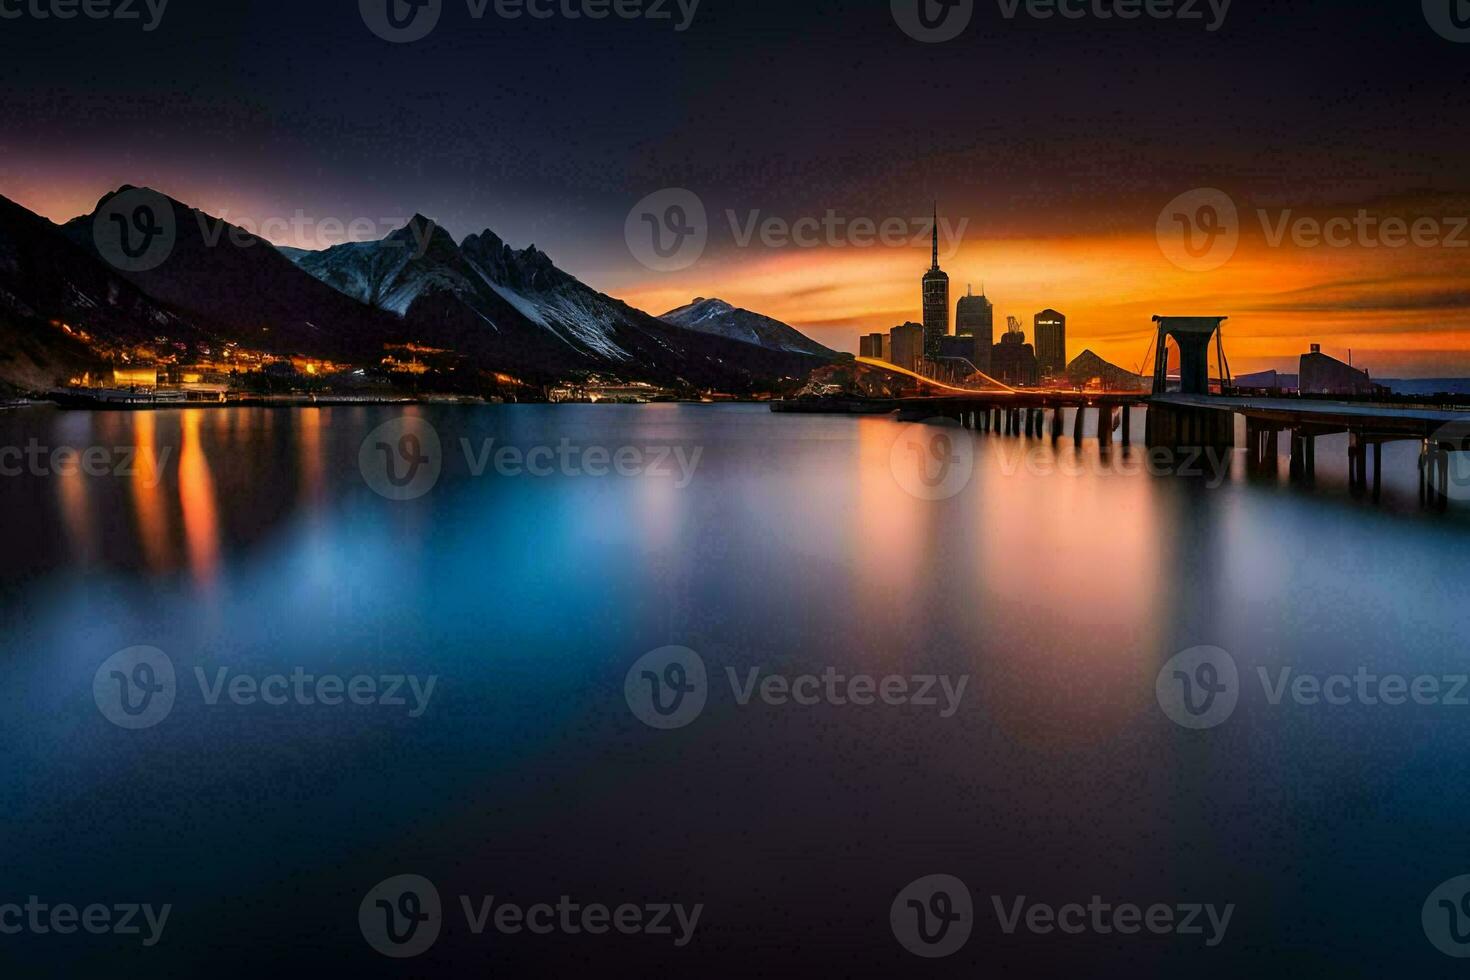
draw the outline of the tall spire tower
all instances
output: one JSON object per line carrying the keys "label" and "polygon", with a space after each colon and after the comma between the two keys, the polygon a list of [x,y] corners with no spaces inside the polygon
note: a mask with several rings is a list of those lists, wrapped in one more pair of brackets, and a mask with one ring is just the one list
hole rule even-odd
{"label": "tall spire tower", "polygon": [[939,267],[939,226],[936,201],[932,229],[932,262],[930,270],[922,277],[922,302],[926,357],[936,358],[940,355],[941,339],[950,334],[949,293],[949,277]]}
{"label": "tall spire tower", "polygon": [[933,220],[931,225],[932,233],[932,260],[931,271],[939,271],[938,251],[939,251],[937,200],[934,205]]}

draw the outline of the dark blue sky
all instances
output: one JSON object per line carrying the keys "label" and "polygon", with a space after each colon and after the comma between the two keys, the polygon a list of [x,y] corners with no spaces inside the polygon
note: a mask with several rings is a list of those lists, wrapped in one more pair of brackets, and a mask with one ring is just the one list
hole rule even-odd
{"label": "dark blue sky", "polygon": [[[517,245],[535,241],[572,270],[618,280],[629,270],[620,235],[629,204],[661,186],[696,187],[712,208],[916,214],[932,196],[960,211],[984,210],[993,232],[1104,230],[1150,208],[1165,190],[1203,185],[1249,186],[1259,193],[1349,201],[1421,190],[1465,190],[1470,45],[1449,43],[1429,28],[1419,2],[1367,3],[1236,0],[1217,32],[1200,21],[1006,18],[997,0],[979,0],[967,32],[946,44],[921,44],[899,31],[888,0],[702,0],[687,31],[666,20],[471,19],[465,0],[447,0],[437,28],[421,42],[391,45],[368,30],[355,0],[171,0],[156,31],[120,21],[0,19],[0,192],[60,219],[83,209],[110,185],[143,182],[234,214],[387,218],[422,210],[461,235],[489,226]],[[0,0],[9,12],[52,0]]]}

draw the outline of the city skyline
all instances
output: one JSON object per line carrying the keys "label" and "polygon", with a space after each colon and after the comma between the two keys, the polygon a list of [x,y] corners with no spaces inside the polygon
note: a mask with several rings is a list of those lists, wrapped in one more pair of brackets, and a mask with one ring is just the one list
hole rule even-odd
{"label": "city skyline", "polygon": [[[1067,310],[1069,352],[1091,349],[1105,359],[1134,370],[1147,350],[1151,317],[1161,309],[1188,310],[1194,307],[1232,309],[1231,343],[1242,372],[1293,370],[1298,356],[1314,342],[1369,369],[1376,377],[1470,377],[1470,316],[1459,304],[1470,303],[1470,249],[1444,248],[1424,259],[1425,248],[1298,248],[1288,241],[1273,246],[1265,230],[1244,225],[1237,251],[1223,269],[1202,273],[1176,267],[1165,257],[1153,229],[1143,239],[1097,251],[1083,241],[981,240],[968,218],[939,215],[939,261],[959,282],[982,281],[999,319],[1014,314],[1025,322],[1047,307]],[[735,261],[713,249],[691,268],[670,274],[643,271],[641,283],[629,289],[572,266],[568,269],[588,283],[654,315],[687,304],[694,296],[714,296],[785,322],[832,349],[855,350],[860,336],[922,317],[922,304],[913,297],[914,260],[932,259],[932,234],[927,217],[914,220],[918,245],[738,250]],[[341,239],[324,238],[321,227],[367,220],[374,231],[362,240],[383,237],[417,211],[435,217],[424,208],[405,207],[377,218],[345,218],[300,205],[262,218],[188,197],[181,200],[207,213],[255,229],[276,245],[292,244],[271,229],[306,228],[309,244],[323,249]],[[1105,268],[1108,282],[1136,281],[1123,271],[1135,264],[1164,268],[1154,293],[1140,287],[1125,295],[1088,293],[1085,286]],[[1352,279],[1267,292],[1276,277],[1298,275],[1298,264],[1307,269],[1357,269]],[[843,313],[834,321],[805,319],[800,310],[831,304]],[[627,257],[621,226],[604,250]],[[58,224],[77,216],[63,210],[39,213]],[[26,199],[0,184],[0,194],[28,207]],[[950,332],[953,336],[957,299],[949,296]],[[955,244],[944,237],[966,227],[967,237]],[[1442,316],[1433,324],[1420,309],[1438,309]],[[554,246],[533,242],[562,264]],[[125,183],[113,178],[98,197]],[[1460,268],[1465,272],[1435,273],[1435,267]],[[1446,234],[1455,234],[1453,220],[1445,219]],[[506,237],[519,248],[534,243]],[[834,276],[842,285],[818,285]],[[95,207],[95,197],[78,214]]]}

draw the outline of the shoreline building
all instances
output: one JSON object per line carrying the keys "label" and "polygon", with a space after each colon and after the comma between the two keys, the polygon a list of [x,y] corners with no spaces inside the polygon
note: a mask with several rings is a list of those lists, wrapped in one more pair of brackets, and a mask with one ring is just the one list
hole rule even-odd
{"label": "shoreline building", "polygon": [[1373,395],[1375,387],[1368,372],[1357,369],[1346,363],[1322,353],[1320,344],[1312,344],[1310,352],[1300,356],[1299,369],[1299,390],[1302,395]]}
{"label": "shoreline building", "polygon": [[1059,377],[1065,373],[1068,365],[1066,337],[1066,316],[1053,309],[1045,309],[1034,316],[1035,351],[1040,375],[1044,377]]}
{"label": "shoreline building", "polygon": [[958,301],[956,316],[956,336],[972,338],[974,354],[971,360],[979,370],[987,374],[991,373],[992,350],[994,343],[994,306],[986,297],[983,284],[982,293],[978,297],[974,295],[972,287],[967,290],[967,295]]}
{"label": "shoreline building", "polygon": [[881,360],[884,359],[884,334],[875,332],[860,337],[859,348],[859,356]]}
{"label": "shoreline building", "polygon": [[1013,317],[1008,317],[1008,330],[999,343],[995,344],[992,350],[992,377],[1005,384],[1017,386],[1036,386],[1039,376],[1037,360],[1032,345],[1026,343],[1020,321]]}
{"label": "shoreline building", "polygon": [[937,208],[936,204],[932,233],[933,248],[931,269],[922,276],[922,299],[924,342],[924,354],[932,358],[940,356],[941,338],[949,335],[949,276],[940,269],[938,252],[939,246]]}
{"label": "shoreline building", "polygon": [[889,353],[888,362],[911,371],[918,372],[925,355],[926,329],[923,325],[909,322],[891,329],[889,337]]}

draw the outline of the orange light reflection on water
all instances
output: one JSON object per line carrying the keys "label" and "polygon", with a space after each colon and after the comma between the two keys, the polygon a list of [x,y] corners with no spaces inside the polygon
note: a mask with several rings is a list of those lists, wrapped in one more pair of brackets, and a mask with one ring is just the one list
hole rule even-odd
{"label": "orange light reflection on water", "polygon": [[187,410],[181,415],[182,435],[179,463],[179,496],[190,567],[197,584],[209,584],[213,582],[219,566],[219,530],[214,481],[200,438],[200,425],[206,410]]}

